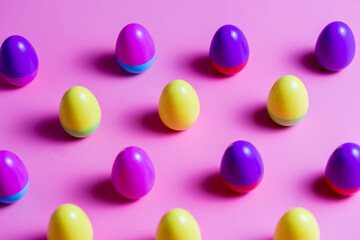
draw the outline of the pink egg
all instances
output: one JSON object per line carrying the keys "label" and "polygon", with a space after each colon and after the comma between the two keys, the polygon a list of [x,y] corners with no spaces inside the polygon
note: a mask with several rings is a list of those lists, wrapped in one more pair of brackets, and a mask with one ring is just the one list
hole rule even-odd
{"label": "pink egg", "polygon": [[117,192],[124,197],[130,199],[138,199],[146,195],[152,188],[154,184],[155,178],[155,173],[153,165],[151,160],[144,150],[138,147],[128,147],[121,151],[117,156],[113,165],[112,172],[111,176],[113,185]]}

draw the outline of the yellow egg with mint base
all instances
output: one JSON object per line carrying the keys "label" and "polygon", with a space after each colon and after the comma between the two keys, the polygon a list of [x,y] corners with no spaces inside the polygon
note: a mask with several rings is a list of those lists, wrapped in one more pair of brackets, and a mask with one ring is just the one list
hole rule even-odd
{"label": "yellow egg with mint base", "polygon": [[159,100],[158,111],[160,117],[163,123],[168,127],[174,130],[184,130],[188,128],[194,124],[197,120],[199,116],[200,110],[200,105],[198,96],[193,87],[187,82],[183,80],[174,80],[167,85],[163,90]]}
{"label": "yellow egg with mint base", "polygon": [[314,216],[307,210],[303,208],[294,208],[287,212],[283,216],[278,223],[275,232],[274,236],[274,240],[320,240],[320,233],[318,224]]}
{"label": "yellow egg with mint base", "polygon": [[71,204],[64,204],[57,209],[52,215],[49,222],[48,226],[47,239],[50,240],[93,240],[93,231],[91,223],[88,217],[81,208],[75,205]]}
{"label": "yellow egg with mint base", "polygon": [[200,229],[197,222],[193,216],[187,211],[183,209],[177,208],[170,211],[163,216],[158,226],[155,240],[201,240],[201,234]]}
{"label": "yellow egg with mint base", "polygon": [[67,133],[75,137],[81,138],[86,137],[90,135],[95,132],[99,125],[101,120],[101,112],[100,107],[97,100],[93,94],[86,87],[76,86],[69,89],[64,95],[61,101],[59,112],[59,118],[62,126]]}
{"label": "yellow egg with mint base", "polygon": [[309,106],[308,94],[305,86],[300,79],[296,77],[291,75],[287,75],[279,79],[273,86],[269,93],[267,101],[267,109],[269,114],[273,121],[280,125],[287,126],[291,126],[296,124],[301,121],[306,114]]}

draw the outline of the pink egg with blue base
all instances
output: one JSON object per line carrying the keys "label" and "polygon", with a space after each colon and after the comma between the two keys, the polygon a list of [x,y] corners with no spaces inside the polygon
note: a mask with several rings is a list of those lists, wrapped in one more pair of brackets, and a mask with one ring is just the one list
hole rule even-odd
{"label": "pink egg with blue base", "polygon": [[3,43],[0,50],[0,72],[5,81],[12,85],[17,86],[24,86],[31,82],[36,76],[38,72],[38,68],[39,64],[38,58],[34,48],[28,40],[21,36],[14,35],[7,38]]}
{"label": "pink egg with blue base", "polygon": [[155,46],[152,38],[150,34],[147,29],[143,26],[136,23],[132,23],[125,26],[121,31],[117,39],[115,51],[116,58],[120,66],[126,71],[130,73],[136,74],[141,73],[147,70],[153,64],[155,57]]}
{"label": "pink egg with blue base", "polygon": [[6,204],[10,204],[17,201],[23,197],[28,190],[29,182],[29,178],[28,173],[25,166],[19,158],[13,153],[9,151],[2,150],[0,153],[0,203]]}

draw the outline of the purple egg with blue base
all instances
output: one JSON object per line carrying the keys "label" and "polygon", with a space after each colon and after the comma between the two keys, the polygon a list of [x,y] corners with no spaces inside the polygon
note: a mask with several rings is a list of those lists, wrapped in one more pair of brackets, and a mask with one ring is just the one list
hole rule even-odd
{"label": "purple egg with blue base", "polygon": [[219,28],[213,37],[210,47],[210,59],[213,66],[217,71],[225,75],[233,75],[237,73],[243,69],[246,65],[248,61],[249,57],[249,48],[247,40],[245,36],[241,30],[237,27],[233,25],[225,25]]}
{"label": "purple egg with blue base", "polygon": [[331,189],[339,194],[347,196],[352,195],[360,190],[360,145],[353,143],[345,143],[337,148],[332,154],[329,159],[326,166],[325,173],[325,178]]}
{"label": "purple egg with blue base", "polygon": [[336,21],[329,24],[323,29],[318,38],[316,44],[315,51],[316,57],[321,66],[330,71],[339,71],[347,67],[352,61],[354,57],[356,45],[354,36],[350,27],[346,24],[340,21]]}
{"label": "purple egg with blue base", "polygon": [[22,198],[28,190],[29,182],[29,178],[28,173],[25,166],[19,158],[13,153],[9,151],[2,150],[0,153],[0,203],[6,204],[10,204],[15,202]]}
{"label": "purple egg with blue base", "polygon": [[24,86],[31,82],[36,76],[38,72],[39,61],[35,50],[28,40],[21,36],[15,35],[7,38],[3,43],[0,50],[0,72],[5,81],[12,85],[17,86]]}
{"label": "purple egg with blue base", "polygon": [[126,71],[130,73],[137,74],[141,73],[145,71],[150,68],[154,61],[155,57],[155,46],[152,38],[150,34],[146,28],[139,24],[135,23],[132,23],[125,26],[121,31],[117,39],[115,51],[116,58],[120,66]]}
{"label": "purple egg with blue base", "polygon": [[239,193],[246,193],[252,190],[258,186],[262,180],[264,172],[264,168],[262,159],[257,149],[250,142],[244,141],[236,141],[229,146],[226,150],[222,158],[220,170],[221,175],[226,185],[232,190]]}

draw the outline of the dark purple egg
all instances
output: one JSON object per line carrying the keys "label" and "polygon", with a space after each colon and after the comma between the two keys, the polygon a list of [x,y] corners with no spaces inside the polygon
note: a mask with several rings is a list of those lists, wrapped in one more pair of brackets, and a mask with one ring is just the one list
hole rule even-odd
{"label": "dark purple egg", "polygon": [[246,141],[236,141],[228,147],[224,154],[222,158],[220,171],[223,179],[228,187],[234,191],[242,193],[248,192],[255,188],[261,181],[263,177],[264,169],[262,159],[257,149],[250,143]]}
{"label": "dark purple egg", "polygon": [[243,33],[240,29],[233,25],[224,25],[216,32],[212,40],[210,48],[210,57],[212,64],[216,70],[223,74],[228,75],[232,75],[238,72],[244,68],[248,61],[249,55],[249,48],[247,40]]}
{"label": "dark purple egg", "polygon": [[323,29],[318,38],[316,44],[315,51],[317,59],[321,66],[328,70],[333,71],[339,71],[343,69],[349,65],[352,61],[354,57],[355,53],[355,39],[350,27],[346,24],[340,21],[336,21],[329,24]]}
{"label": "dark purple egg", "polygon": [[27,84],[33,80],[37,74],[39,64],[37,55],[33,47],[28,40],[21,36],[14,35],[7,38],[3,43],[0,50],[0,72],[5,81],[15,86],[23,86]]}
{"label": "dark purple egg", "polygon": [[326,180],[331,188],[336,192],[343,195],[351,195],[360,190],[360,146],[354,143],[345,143],[337,148],[332,154],[329,159],[325,171],[325,176]]}

